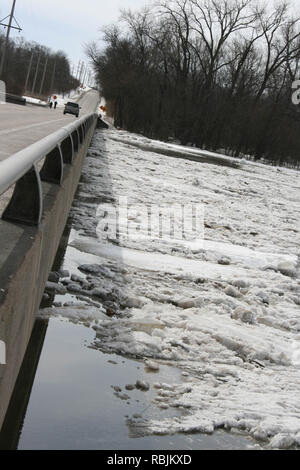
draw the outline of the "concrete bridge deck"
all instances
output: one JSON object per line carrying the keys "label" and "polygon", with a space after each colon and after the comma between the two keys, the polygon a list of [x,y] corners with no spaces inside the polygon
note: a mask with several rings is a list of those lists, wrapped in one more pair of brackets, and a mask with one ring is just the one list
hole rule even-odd
{"label": "concrete bridge deck", "polygon": [[[63,115],[63,108],[52,109],[39,107],[28,104],[27,106],[22,106],[14,104],[5,103],[0,105],[0,161],[5,159],[11,155],[36,142],[76,119],[76,117],[71,115]],[[80,116],[95,111],[98,103],[98,91],[91,90],[83,95],[78,101],[81,107]]]}

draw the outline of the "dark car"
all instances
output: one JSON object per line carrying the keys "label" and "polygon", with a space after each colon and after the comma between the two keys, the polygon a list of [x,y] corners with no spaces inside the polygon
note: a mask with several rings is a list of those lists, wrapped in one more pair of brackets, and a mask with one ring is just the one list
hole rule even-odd
{"label": "dark car", "polygon": [[78,104],[79,103],[69,102],[65,103],[64,114],[72,114],[76,116],[77,118],[79,115],[79,110],[81,109]]}

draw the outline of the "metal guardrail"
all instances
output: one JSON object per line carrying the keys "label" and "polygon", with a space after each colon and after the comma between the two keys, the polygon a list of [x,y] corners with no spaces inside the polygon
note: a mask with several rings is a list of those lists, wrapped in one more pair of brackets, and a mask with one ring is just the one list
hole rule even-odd
{"label": "metal guardrail", "polygon": [[17,104],[21,105],[26,106],[27,103],[25,98],[21,96],[15,95],[10,93],[6,93],[6,99],[5,99],[7,103]]}
{"label": "metal guardrail", "polygon": [[[39,225],[43,211],[42,181],[52,183],[59,185],[63,183],[65,166],[72,164],[77,154],[90,135],[91,128],[97,119],[97,114],[94,113],[86,115],[72,123],[0,162],[0,196],[15,184],[14,192],[7,207],[2,215],[2,219],[18,223],[33,225]],[[45,158],[43,166],[39,172],[38,165]]]}

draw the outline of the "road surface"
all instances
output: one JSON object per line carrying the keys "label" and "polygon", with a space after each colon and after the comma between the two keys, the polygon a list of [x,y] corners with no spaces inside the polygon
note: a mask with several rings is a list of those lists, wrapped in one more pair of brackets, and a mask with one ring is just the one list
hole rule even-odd
{"label": "road surface", "polygon": [[[28,105],[24,107],[19,105],[6,103],[0,105],[0,161],[30,145],[55,131],[76,119],[76,117],[71,115],[63,115],[63,108],[51,109]],[[82,96],[78,101],[82,108],[79,116],[95,111],[99,100],[98,91],[91,90]]]}

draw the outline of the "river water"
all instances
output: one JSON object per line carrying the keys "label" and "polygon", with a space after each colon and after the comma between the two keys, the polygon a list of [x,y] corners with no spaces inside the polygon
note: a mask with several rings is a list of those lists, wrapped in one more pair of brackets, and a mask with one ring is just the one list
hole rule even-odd
{"label": "river water", "polygon": [[[179,434],[168,436],[145,436],[130,423],[130,417],[138,413],[144,417],[157,415],[157,411],[151,403],[152,393],[135,390],[127,393],[131,398],[124,401],[115,395],[112,386],[118,386],[124,390],[126,384],[135,383],[137,379],[147,379],[151,384],[158,379],[157,374],[145,373],[143,363],[115,355],[107,355],[88,347],[93,339],[93,330],[59,319],[50,319],[45,340],[18,446],[19,449],[131,449],[228,449],[237,448],[246,449],[253,446],[253,442],[245,437],[220,431],[212,436],[200,434],[192,435]],[[160,372],[165,380],[177,382],[179,373],[171,367],[163,367]],[[161,416],[163,411],[159,410]]]}
{"label": "river water", "polygon": [[[132,417],[159,418],[170,415],[170,410],[165,411],[156,407],[152,402],[154,395],[154,384],[160,381],[177,384],[185,381],[178,368],[163,364],[158,372],[150,371],[145,365],[143,361],[116,354],[107,354],[93,347],[95,336],[95,331],[90,323],[83,324],[72,319],[57,316],[43,319],[39,318],[29,346],[30,353],[23,363],[21,374],[30,378],[17,384],[5,424],[0,435],[0,449],[68,450],[122,450],[227,449],[257,449],[258,445],[254,440],[240,432],[227,432],[220,430],[211,435],[198,433],[192,434],[148,435],[147,429],[136,428]],[[66,270],[74,265],[74,248],[67,246],[61,267]],[[150,385],[149,392],[136,389],[128,391],[124,388],[129,384],[135,384],[137,380],[146,380]],[[56,301],[74,301],[77,296],[66,294],[66,296],[56,296]],[[120,398],[113,387],[120,387],[129,398]],[[174,409],[171,416],[181,416],[186,411]],[[84,263],[86,256],[78,251],[77,255]]]}

